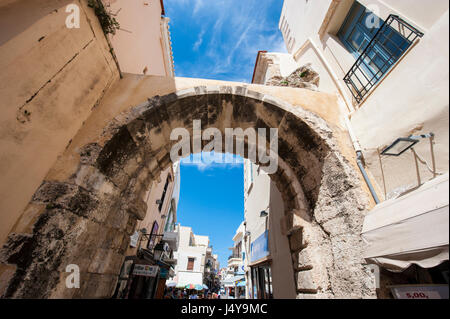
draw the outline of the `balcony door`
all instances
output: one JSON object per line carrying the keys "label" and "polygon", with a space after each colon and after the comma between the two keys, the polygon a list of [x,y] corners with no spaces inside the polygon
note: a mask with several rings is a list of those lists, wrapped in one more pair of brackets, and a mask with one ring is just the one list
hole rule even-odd
{"label": "balcony door", "polygon": [[376,41],[374,41],[365,53],[362,63],[362,70],[366,73],[368,80],[370,79],[372,85],[376,83],[390,68],[398,59],[409,46],[411,42],[390,26],[385,26],[380,32],[380,27],[386,22],[376,16],[356,0],[338,34],[339,38],[350,53],[357,59],[362,55],[372,40],[377,35]]}

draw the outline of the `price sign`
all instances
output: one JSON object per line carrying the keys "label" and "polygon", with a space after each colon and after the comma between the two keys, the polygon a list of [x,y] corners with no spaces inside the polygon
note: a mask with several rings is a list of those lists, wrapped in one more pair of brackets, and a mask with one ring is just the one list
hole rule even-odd
{"label": "price sign", "polygon": [[448,285],[406,285],[404,286],[392,286],[390,287],[393,294],[396,299],[449,299],[449,289]]}

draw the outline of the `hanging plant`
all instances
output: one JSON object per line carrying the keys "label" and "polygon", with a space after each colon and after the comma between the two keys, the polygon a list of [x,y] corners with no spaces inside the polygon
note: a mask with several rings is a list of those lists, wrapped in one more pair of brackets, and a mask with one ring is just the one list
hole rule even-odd
{"label": "hanging plant", "polygon": [[116,32],[120,27],[119,23],[116,20],[105,8],[102,2],[98,0],[88,0],[88,6],[92,8],[93,8],[95,13],[98,18],[102,28],[105,34],[115,34]]}

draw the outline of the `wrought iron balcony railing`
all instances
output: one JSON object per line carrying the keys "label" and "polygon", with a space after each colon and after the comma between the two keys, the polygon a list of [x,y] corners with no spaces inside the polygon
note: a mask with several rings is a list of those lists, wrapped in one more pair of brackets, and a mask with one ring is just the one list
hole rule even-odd
{"label": "wrought iron balcony railing", "polygon": [[423,36],[424,34],[398,16],[394,15],[390,15],[380,28],[351,68],[344,78],[344,82],[346,83],[356,101],[360,103],[364,98],[376,84],[400,58],[417,38]]}
{"label": "wrought iron balcony railing", "polygon": [[229,260],[235,258],[241,259],[241,255],[239,254],[233,254],[229,256],[228,259]]}

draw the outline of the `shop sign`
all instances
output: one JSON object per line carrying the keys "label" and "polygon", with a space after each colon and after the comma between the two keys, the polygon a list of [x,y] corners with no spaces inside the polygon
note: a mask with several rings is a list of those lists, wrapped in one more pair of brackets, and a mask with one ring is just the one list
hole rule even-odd
{"label": "shop sign", "polygon": [[449,290],[448,285],[406,285],[404,286],[392,286],[390,287],[393,294],[396,299],[449,299]]}
{"label": "shop sign", "polygon": [[152,277],[156,277],[157,273],[158,273],[159,267],[157,266],[145,265],[139,264],[135,264],[133,271],[133,275],[140,276]]}
{"label": "shop sign", "polygon": [[265,232],[254,241],[251,244],[251,262],[254,262],[268,256],[269,255],[268,242],[268,231],[266,230]]}
{"label": "shop sign", "polygon": [[137,247],[138,242],[139,238],[139,233],[138,231],[134,231],[136,232],[131,236],[130,237],[130,246],[134,248]]}

